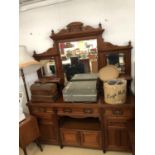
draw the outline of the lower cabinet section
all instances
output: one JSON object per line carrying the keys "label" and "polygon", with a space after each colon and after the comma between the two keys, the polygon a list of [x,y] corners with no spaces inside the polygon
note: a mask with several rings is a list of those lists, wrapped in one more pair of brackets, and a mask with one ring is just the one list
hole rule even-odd
{"label": "lower cabinet section", "polygon": [[58,138],[57,134],[58,136],[57,128],[57,124],[54,119],[53,117],[53,119],[49,118],[38,118],[38,122],[40,131],[40,137],[39,139],[41,143],[52,144],[58,144]]}
{"label": "lower cabinet section", "polygon": [[61,136],[62,144],[65,145],[79,146],[91,148],[95,148],[100,149],[101,147],[101,132],[99,131],[87,131],[75,130],[65,129],[61,129]]}
{"label": "lower cabinet section", "polygon": [[106,142],[107,149],[114,150],[126,151],[130,151],[130,147],[129,142],[128,134],[126,129],[117,128],[113,128],[109,127],[107,133],[107,144]]}
{"label": "lower cabinet section", "polygon": [[75,118],[63,117],[62,120],[60,130],[61,141],[62,145],[66,145],[79,146],[84,147],[101,149],[102,147],[101,143],[102,137],[99,119],[97,118],[85,118],[81,119]]}
{"label": "lower cabinet section", "polygon": [[80,133],[78,131],[74,131],[73,129],[73,131],[69,130],[61,129],[61,140],[63,145],[67,145],[80,146]]}
{"label": "lower cabinet section", "polygon": [[81,134],[81,145],[85,147],[96,148],[101,148],[101,132],[99,131],[82,131]]}
{"label": "lower cabinet section", "polygon": [[126,121],[121,119],[111,119],[107,121],[107,126],[105,131],[106,143],[106,149],[109,150],[127,151],[131,151],[130,146],[128,134],[126,126]]}

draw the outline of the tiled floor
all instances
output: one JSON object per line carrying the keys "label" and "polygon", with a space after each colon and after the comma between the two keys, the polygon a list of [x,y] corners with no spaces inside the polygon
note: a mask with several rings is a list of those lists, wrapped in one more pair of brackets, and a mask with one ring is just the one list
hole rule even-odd
{"label": "tiled floor", "polygon": [[[41,152],[39,148],[34,144],[30,144],[27,148],[27,151],[28,155],[104,155],[102,151],[103,150],[88,149],[84,148],[70,147],[65,146],[63,149],[59,149],[61,148],[59,146],[47,145],[42,145],[43,147],[43,152]],[[107,155],[132,155],[131,153],[117,152],[108,151],[104,154]],[[19,155],[24,155],[23,151],[20,148],[19,151]]]}

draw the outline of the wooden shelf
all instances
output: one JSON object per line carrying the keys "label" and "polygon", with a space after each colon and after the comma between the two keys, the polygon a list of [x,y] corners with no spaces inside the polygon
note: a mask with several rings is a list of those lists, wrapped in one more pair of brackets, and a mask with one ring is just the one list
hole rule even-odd
{"label": "wooden shelf", "polygon": [[66,117],[62,118],[61,128],[70,129],[85,130],[96,130],[94,131],[98,130],[96,131],[100,130],[100,123],[98,119],[99,118],[87,118],[81,119],[73,118]]}

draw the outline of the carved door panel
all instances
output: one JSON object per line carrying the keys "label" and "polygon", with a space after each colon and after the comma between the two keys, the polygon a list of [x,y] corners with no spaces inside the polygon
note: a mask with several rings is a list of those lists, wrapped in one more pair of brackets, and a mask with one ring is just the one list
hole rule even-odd
{"label": "carved door panel", "polygon": [[54,118],[50,119],[52,118],[39,118],[38,120],[40,133],[40,137],[39,140],[43,143],[54,144],[58,144],[57,129],[57,124],[55,119]]}
{"label": "carved door panel", "polygon": [[101,148],[101,132],[94,131],[96,132],[90,131],[81,131],[81,146],[93,148]]}
{"label": "carved door panel", "polygon": [[109,126],[107,127],[106,138],[106,149],[115,150],[125,151],[129,151],[130,150],[129,139],[128,134],[126,128],[118,126],[116,127]]}
{"label": "carved door panel", "polygon": [[61,136],[62,144],[65,145],[80,146],[80,133],[78,131],[74,130],[69,130],[61,129]]}

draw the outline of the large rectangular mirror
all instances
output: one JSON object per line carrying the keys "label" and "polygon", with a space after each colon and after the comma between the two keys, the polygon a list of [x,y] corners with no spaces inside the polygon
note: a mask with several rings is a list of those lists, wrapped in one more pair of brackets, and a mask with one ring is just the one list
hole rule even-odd
{"label": "large rectangular mirror", "polygon": [[97,53],[98,53],[97,46],[97,39],[91,39],[89,40],[84,40],[67,42],[63,42],[59,43],[59,48],[61,56],[62,64],[66,80],[69,81],[70,81],[72,77],[76,74],[87,73],[96,73],[98,72],[98,68]]}

